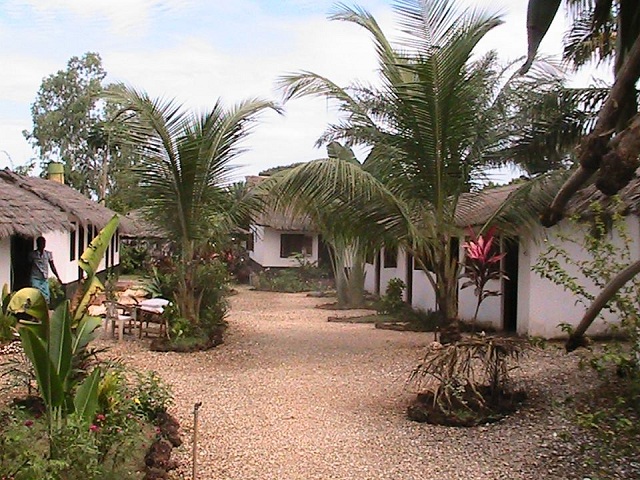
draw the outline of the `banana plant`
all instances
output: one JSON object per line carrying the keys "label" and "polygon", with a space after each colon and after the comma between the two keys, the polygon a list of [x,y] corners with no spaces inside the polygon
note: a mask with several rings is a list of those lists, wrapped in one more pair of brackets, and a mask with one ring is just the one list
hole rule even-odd
{"label": "banana plant", "polygon": [[34,369],[39,390],[47,409],[47,417],[50,435],[58,431],[69,414],[73,414],[90,423],[98,407],[98,389],[101,373],[96,367],[80,384],[74,367],[83,356],[89,343],[94,337],[95,330],[101,323],[101,319],[86,315],[87,308],[93,296],[104,287],[96,275],[99,264],[119,223],[119,217],[115,216],[94,239],[79,260],[79,264],[86,274],[73,302],[67,301],[60,305],[50,318],[44,297],[39,290],[31,288],[22,289],[14,294],[8,304],[7,309],[14,314],[27,313],[34,321],[21,321],[18,330],[23,348]]}
{"label": "banana plant", "polygon": [[96,368],[78,385],[73,367],[75,359],[91,340],[93,331],[100,324],[99,320],[92,317],[83,317],[76,329],[72,329],[72,317],[67,300],[57,308],[50,319],[41,316],[42,323],[31,322],[22,324],[18,330],[24,351],[33,366],[39,390],[47,409],[50,433],[59,430],[65,417],[69,414],[73,413],[87,422],[91,421],[98,407],[97,399],[100,370]]}

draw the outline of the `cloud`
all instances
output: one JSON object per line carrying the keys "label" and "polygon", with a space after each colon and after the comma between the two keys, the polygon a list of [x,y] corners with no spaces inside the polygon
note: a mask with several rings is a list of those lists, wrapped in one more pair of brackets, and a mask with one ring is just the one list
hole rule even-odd
{"label": "cloud", "polygon": [[191,4],[191,0],[49,0],[45,1],[37,0],[7,0],[6,10],[15,12],[24,9],[35,15],[34,21],[49,23],[66,15],[77,17],[82,21],[97,22],[106,20],[112,33],[118,35],[142,34],[148,27],[153,15],[158,12],[168,15],[175,11],[186,8]]}

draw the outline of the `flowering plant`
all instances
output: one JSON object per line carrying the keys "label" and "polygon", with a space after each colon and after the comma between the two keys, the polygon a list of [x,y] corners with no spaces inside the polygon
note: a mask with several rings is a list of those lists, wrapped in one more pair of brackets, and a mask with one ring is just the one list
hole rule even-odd
{"label": "flowering plant", "polygon": [[500,263],[506,253],[499,253],[499,244],[495,243],[495,227],[491,227],[485,234],[476,235],[472,228],[469,226],[470,240],[462,244],[466,257],[464,271],[462,276],[468,279],[460,288],[462,289],[473,286],[477,301],[476,308],[472,322],[475,326],[479,309],[481,304],[487,297],[500,295],[500,291],[487,289],[487,283],[491,280],[498,280],[506,277],[500,268]]}

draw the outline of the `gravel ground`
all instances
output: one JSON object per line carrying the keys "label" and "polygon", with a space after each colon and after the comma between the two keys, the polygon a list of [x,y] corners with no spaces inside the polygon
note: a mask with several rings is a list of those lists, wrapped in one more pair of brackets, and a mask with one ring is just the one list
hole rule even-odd
{"label": "gravel ground", "polygon": [[[172,478],[191,478],[191,441],[194,403],[201,401],[198,450],[199,479],[278,480],[301,479],[421,479],[582,479],[589,475],[587,467],[571,456],[585,440],[559,413],[559,403],[593,378],[589,371],[577,369],[578,356],[567,356],[554,346],[526,357],[520,374],[529,387],[530,399],[518,413],[496,424],[470,428],[448,428],[410,422],[404,414],[412,395],[405,390],[406,377],[433,338],[433,334],[376,330],[372,325],[329,323],[326,317],[356,315],[353,311],[335,312],[313,308],[328,300],[309,298],[302,294],[280,294],[243,290],[233,298],[225,344],[211,351],[189,354],[148,352],[144,343],[101,341],[110,347],[109,353],[138,368],[156,370],[173,388],[176,403],[172,411],[181,422],[185,444],[174,452],[181,465]],[[623,468],[607,478],[636,478]]]}

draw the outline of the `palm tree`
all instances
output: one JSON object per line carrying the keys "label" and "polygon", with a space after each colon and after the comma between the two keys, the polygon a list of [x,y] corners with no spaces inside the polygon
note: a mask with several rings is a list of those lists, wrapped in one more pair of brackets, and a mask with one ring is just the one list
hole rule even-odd
{"label": "palm tree", "polygon": [[[364,144],[373,147],[362,167],[352,168],[339,159],[323,165],[326,170],[333,164],[335,172],[321,177],[303,174],[312,172],[312,167],[301,168],[295,179],[290,175],[287,181],[290,196],[313,195],[317,205],[329,206],[347,190],[355,195],[345,204],[359,199],[359,222],[352,222],[354,226],[367,225],[371,234],[378,235],[382,225],[415,257],[415,261],[424,269],[435,292],[438,309],[446,319],[457,317],[458,250],[453,240],[459,233],[454,217],[459,195],[471,189],[474,176],[489,160],[485,153],[495,148],[496,110],[489,108],[494,100],[498,77],[493,54],[473,61],[472,52],[484,35],[500,23],[500,17],[475,10],[459,11],[452,2],[441,0],[400,0],[395,5],[404,40],[397,48],[389,42],[372,16],[364,10],[341,7],[331,18],[356,24],[367,30],[374,40],[379,59],[380,86],[355,85],[345,90],[324,77],[308,72],[284,76],[281,83],[286,101],[305,95],[326,96],[338,101],[347,118],[330,127],[320,141],[341,140],[350,145]],[[350,212],[343,205],[337,208]]]}
{"label": "palm tree", "polygon": [[255,99],[245,101],[230,109],[225,109],[219,99],[210,111],[197,115],[181,108],[175,101],[153,100],[145,93],[126,87],[117,99],[124,107],[119,116],[127,116],[126,121],[132,138],[142,155],[140,166],[136,170],[140,194],[146,201],[144,212],[149,220],[162,226],[170,235],[178,250],[181,268],[176,299],[180,315],[197,325],[200,317],[199,300],[193,291],[194,269],[188,267],[198,256],[216,230],[229,228],[236,219],[228,188],[233,170],[231,162],[243,152],[241,143],[249,134],[257,116],[266,109],[279,110],[271,102]]}
{"label": "palm tree", "polygon": [[[352,150],[332,141],[328,146],[328,158],[300,164],[292,168],[279,171],[258,186],[257,195],[264,198],[268,208],[284,212],[289,215],[305,215],[311,218],[327,246],[336,284],[338,306],[348,308],[358,308],[364,305],[365,261],[386,242],[392,241],[384,220],[403,213],[396,211],[390,212],[381,208],[380,201],[389,196],[371,177],[369,182],[349,182],[354,170],[362,170],[363,166],[357,160]],[[362,179],[361,172],[354,174]],[[387,201],[387,207],[393,204]]]}

